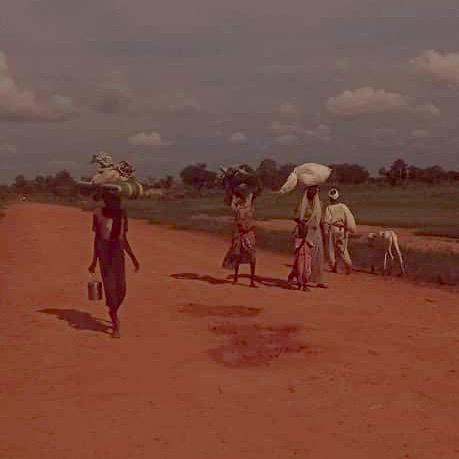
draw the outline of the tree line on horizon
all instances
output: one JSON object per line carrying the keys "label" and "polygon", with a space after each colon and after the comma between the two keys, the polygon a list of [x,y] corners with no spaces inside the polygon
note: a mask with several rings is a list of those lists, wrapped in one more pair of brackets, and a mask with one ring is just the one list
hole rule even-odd
{"label": "tree line on horizon", "polygon": [[[446,170],[437,165],[425,168],[409,165],[403,159],[398,159],[386,168],[381,168],[376,177],[372,177],[367,169],[362,165],[345,163],[337,164],[329,164],[333,171],[329,181],[333,184],[349,184],[357,185],[367,183],[376,183],[387,184],[391,186],[403,186],[413,183],[423,183],[433,185],[444,183],[459,183],[459,170]],[[77,182],[68,171],[62,170],[53,175],[44,176],[39,174],[33,179],[27,179],[22,173],[16,177],[12,185],[0,185],[0,194],[13,193],[25,195],[49,195],[59,198],[76,199],[79,193]],[[185,187],[201,193],[205,190],[213,190],[221,187],[218,173],[209,169],[205,163],[190,164],[183,168],[179,175],[180,180],[170,175],[157,179],[150,177],[143,181],[143,187],[169,190],[181,184]],[[296,166],[292,163],[280,164],[271,159],[263,159],[255,170],[264,188],[275,191],[279,189]],[[89,177],[81,177],[82,180],[89,180]]]}
{"label": "tree line on horizon", "polygon": [[[433,185],[445,182],[459,182],[459,171],[453,170],[446,170],[437,165],[423,168],[407,164],[404,160],[398,159],[386,168],[380,168],[376,177],[372,177],[367,168],[361,165],[344,163],[328,165],[333,170],[329,181],[334,184],[351,184],[355,185],[367,183],[386,183],[392,186],[402,186],[411,183],[424,183]],[[263,159],[255,170],[264,188],[275,191],[280,188],[297,165],[292,163],[280,164],[271,159]],[[187,166],[181,171],[180,176],[182,183],[197,190],[217,188],[219,185],[217,173],[208,169],[205,162]],[[172,186],[174,178],[168,175],[168,183]],[[157,184],[158,188],[164,183],[164,179]]]}

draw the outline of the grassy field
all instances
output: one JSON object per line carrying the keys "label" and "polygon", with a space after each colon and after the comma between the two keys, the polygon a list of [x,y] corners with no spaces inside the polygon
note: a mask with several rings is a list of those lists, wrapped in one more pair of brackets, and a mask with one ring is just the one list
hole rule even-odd
{"label": "grassy field", "polygon": [[[436,235],[444,237],[459,238],[459,187],[448,186],[432,187],[410,187],[405,189],[373,186],[341,187],[343,199],[352,208],[358,219],[359,224],[415,228],[418,233],[424,235]],[[232,224],[218,219],[212,220],[207,217],[229,216],[229,210],[223,203],[222,195],[218,193],[197,199],[184,199],[173,201],[160,200],[152,201],[132,201],[127,204],[131,217],[146,219],[155,224],[167,224],[176,229],[202,231],[214,233],[229,237]],[[423,252],[408,248],[405,252],[408,279],[450,285],[459,285],[459,256],[454,253]],[[259,219],[290,218],[299,198],[299,193],[283,196],[272,193],[265,193],[257,200],[257,215]],[[365,241],[354,239],[349,242],[356,270],[369,272],[381,270],[381,262],[383,255],[382,247],[369,249]],[[258,245],[265,249],[287,253],[291,253],[291,243],[288,231],[257,229]],[[393,275],[399,274],[398,268],[394,266]],[[326,201],[326,190],[323,190],[323,200]]]}
{"label": "grassy field", "polygon": [[[350,206],[357,218],[359,224],[378,225],[389,227],[408,227],[431,232],[441,232],[441,236],[456,235],[459,224],[459,186],[417,187],[409,187],[405,189],[364,185],[365,186],[341,187],[343,202]],[[140,216],[157,221],[177,221],[200,215],[217,216],[229,215],[229,209],[224,205],[221,193],[211,195],[197,199],[184,199],[173,201],[134,201],[127,203],[132,216]],[[257,200],[257,218],[262,219],[280,219],[291,218],[299,199],[299,192],[284,196],[273,193],[264,192]],[[322,198],[326,202],[326,192],[324,188]]]}

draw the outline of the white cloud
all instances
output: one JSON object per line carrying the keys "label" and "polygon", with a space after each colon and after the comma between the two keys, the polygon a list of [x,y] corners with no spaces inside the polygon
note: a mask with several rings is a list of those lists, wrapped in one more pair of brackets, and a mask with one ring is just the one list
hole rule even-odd
{"label": "white cloud", "polygon": [[325,142],[331,141],[331,130],[329,126],[321,124],[312,129],[305,129],[296,123],[292,123],[288,124],[275,121],[270,124],[270,130],[274,137],[276,142],[286,144],[290,144],[298,142],[302,138],[306,138],[304,139]]}
{"label": "white cloud", "polygon": [[77,115],[77,111],[73,103],[72,99],[56,94],[48,98],[39,98],[33,90],[20,88],[14,79],[8,64],[6,54],[0,51],[0,120],[14,122],[53,122],[62,121],[73,117]]}
{"label": "white cloud", "polygon": [[167,146],[173,143],[168,141],[163,141],[159,132],[153,131],[151,132],[140,132],[129,137],[128,140],[129,144],[135,146],[139,146],[158,147]]}
{"label": "white cloud", "polygon": [[336,70],[339,72],[346,72],[350,70],[351,66],[349,59],[345,58],[338,58],[335,64],[336,66]]}
{"label": "white cloud", "polygon": [[17,146],[13,144],[5,143],[4,144],[0,144],[0,154],[7,154],[5,155],[15,154],[17,151]]}
{"label": "white cloud", "polygon": [[411,60],[411,64],[421,73],[425,74],[437,81],[449,84],[459,85],[459,52],[451,53],[443,53],[433,50],[426,50],[417,57]]}
{"label": "white cloud", "polygon": [[290,133],[298,133],[302,131],[302,130],[299,125],[295,124],[282,123],[278,121],[273,121],[270,126],[270,131],[275,135],[282,135]]}
{"label": "white cloud", "polygon": [[292,145],[298,143],[299,139],[297,135],[292,133],[288,134],[284,134],[279,136],[275,138],[275,142],[280,144],[283,145]]}
{"label": "white cloud", "polygon": [[185,113],[193,113],[201,111],[201,105],[198,100],[191,97],[183,97],[178,100],[174,102],[169,105],[169,111],[180,114]]}
{"label": "white cloud", "polygon": [[300,110],[297,106],[292,103],[288,102],[283,102],[279,107],[279,114],[284,117],[291,118],[296,118],[300,116]]}
{"label": "white cloud", "polygon": [[381,127],[383,128],[375,128],[373,131],[373,138],[384,139],[389,137],[393,137],[397,135],[397,130],[393,128]]}
{"label": "white cloud", "polygon": [[420,129],[416,129],[411,132],[411,134],[412,138],[417,139],[426,139],[430,137],[431,135],[431,134],[428,130]]}
{"label": "white cloud", "polygon": [[433,104],[423,104],[425,105],[420,105],[416,106],[414,110],[416,114],[417,114],[424,118],[429,119],[436,118],[440,116],[441,112],[439,108]]}
{"label": "white cloud", "polygon": [[316,140],[323,142],[329,142],[331,139],[331,129],[328,125],[321,124],[314,129],[310,129],[305,131],[306,137],[311,139]]}
{"label": "white cloud", "polygon": [[332,113],[337,116],[353,116],[363,114],[401,111],[409,108],[409,103],[407,98],[401,94],[388,92],[382,89],[376,89],[369,87],[363,87],[355,90],[346,90],[340,94],[329,99],[326,104],[326,108]]}
{"label": "white cloud", "polygon": [[230,136],[229,141],[234,144],[244,144],[248,142],[248,138],[246,134],[242,132],[235,132]]}
{"label": "white cloud", "polygon": [[50,164],[55,170],[64,170],[71,171],[77,169],[82,165],[74,161],[66,160],[54,160],[56,161],[51,161]]}

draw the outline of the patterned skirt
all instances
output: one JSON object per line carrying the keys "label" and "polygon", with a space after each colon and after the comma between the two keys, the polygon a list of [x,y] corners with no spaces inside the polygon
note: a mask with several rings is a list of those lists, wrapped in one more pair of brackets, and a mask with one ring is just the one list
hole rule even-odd
{"label": "patterned skirt", "polygon": [[237,265],[250,263],[254,261],[256,256],[256,239],[255,230],[253,229],[246,232],[242,232],[238,230],[234,232],[231,245],[223,261],[223,267],[226,269],[234,269]]}
{"label": "patterned skirt", "polygon": [[295,277],[299,286],[305,286],[310,280],[312,272],[312,250],[306,243],[304,239],[300,238],[295,238],[295,252],[292,272],[289,277],[290,282]]}

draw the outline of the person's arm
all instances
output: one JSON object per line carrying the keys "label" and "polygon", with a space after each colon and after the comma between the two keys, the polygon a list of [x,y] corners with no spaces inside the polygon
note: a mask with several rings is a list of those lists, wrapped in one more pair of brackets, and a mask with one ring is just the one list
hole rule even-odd
{"label": "person's arm", "polygon": [[357,229],[355,217],[354,216],[350,210],[346,205],[344,205],[345,215],[345,228],[346,232],[351,234],[356,233]]}
{"label": "person's arm", "polygon": [[328,226],[325,222],[324,213],[322,203],[320,203],[321,209],[322,209],[320,222],[319,223],[320,229],[322,236],[322,240],[324,249],[327,247],[325,246],[328,234]]}
{"label": "person's arm", "polygon": [[140,265],[132,249],[126,236],[125,235],[124,244],[125,250],[128,255],[130,258],[134,266],[134,268],[136,272],[139,271],[140,267]]}
{"label": "person's arm", "polygon": [[328,233],[331,229],[332,223],[332,219],[331,212],[329,207],[328,205],[325,209],[322,225],[324,229],[325,234],[329,234]]}
{"label": "person's arm", "polygon": [[128,221],[127,214],[128,213],[124,212],[123,219],[124,244],[124,249],[130,258],[134,266],[135,272],[139,271],[140,267],[140,265],[130,245],[127,237],[128,227]]}
{"label": "person's arm", "polygon": [[96,226],[97,224],[95,215],[93,215],[93,228],[94,233],[93,252],[91,264],[89,266],[88,270],[90,273],[94,273],[97,266],[98,257],[97,242],[97,235]]}

